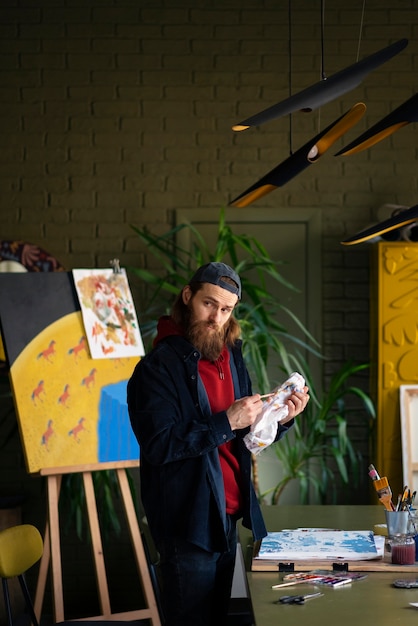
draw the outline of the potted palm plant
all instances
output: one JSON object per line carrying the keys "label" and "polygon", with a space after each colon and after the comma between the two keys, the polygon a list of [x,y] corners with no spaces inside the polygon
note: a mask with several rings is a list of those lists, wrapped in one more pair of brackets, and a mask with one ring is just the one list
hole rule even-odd
{"label": "potted palm plant", "polygon": [[[361,415],[370,436],[375,415],[375,409],[370,397],[359,387],[352,384],[351,379],[362,371],[368,368],[368,364],[355,364],[348,361],[333,375],[327,388],[312,394],[312,400],[306,407],[302,420],[295,420],[295,424],[289,436],[271,446],[282,467],[282,477],[273,487],[260,495],[263,500],[270,496],[270,504],[278,504],[283,492],[294,479],[298,482],[300,502],[306,504],[313,502],[327,504],[335,502],[337,495],[336,490],[335,471],[339,477],[344,488],[358,488],[361,478],[365,473],[361,456],[353,445],[348,432],[351,414]],[[306,378],[312,390],[308,372]]]}
{"label": "potted palm plant", "polygon": [[[269,361],[273,355],[279,358],[283,379],[295,369],[304,376],[310,386],[312,397],[306,419],[295,426],[294,435],[274,447],[280,467],[281,478],[274,487],[264,494],[259,492],[257,461],[253,459],[253,480],[262,500],[271,494],[271,503],[276,504],[285,488],[293,478],[299,482],[301,502],[308,502],[310,497],[320,501],[324,501],[322,485],[329,487],[338,476],[346,484],[349,469],[357,471],[359,463],[348,433],[349,413],[346,399],[351,395],[360,399],[367,419],[374,418],[374,408],[369,396],[359,388],[349,384],[349,379],[368,365],[347,364],[334,376],[328,390],[317,392],[312,382],[312,372],[300,349],[307,350],[319,360],[323,360],[318,344],[294,313],[272,296],[266,285],[266,277],[272,278],[286,289],[296,289],[278,271],[277,265],[261,242],[252,236],[235,234],[227,224],[223,209],[219,218],[217,238],[214,248],[210,248],[196,227],[189,223],[177,225],[162,235],[155,235],[145,228],[131,227],[161,265],[161,273],[135,267],[127,267],[132,280],[139,279],[141,286],[147,286],[147,296],[141,302],[142,331],[146,345],[151,344],[158,316],[169,311],[174,298],[198,266],[211,261],[224,261],[233,266],[241,277],[244,296],[235,312],[242,329],[243,351],[253,381],[262,394],[270,391],[279,381],[271,382],[269,374]],[[185,228],[191,232],[192,247],[186,250],[178,244],[179,235]],[[285,326],[276,320],[279,312],[288,316],[300,334],[290,333]],[[336,467],[332,469],[327,466],[331,458]]]}
{"label": "potted palm plant", "polygon": [[[289,308],[273,297],[266,287],[266,277],[271,278],[286,289],[297,290],[277,269],[277,262],[272,259],[261,242],[252,236],[235,234],[225,221],[224,211],[221,211],[218,225],[217,240],[214,248],[210,248],[198,229],[189,223],[177,225],[158,237],[146,229],[132,228],[159,262],[162,270],[161,274],[143,268],[127,267],[131,277],[148,286],[146,301],[141,300],[141,324],[145,342],[150,342],[156,327],[156,316],[169,311],[175,297],[197,267],[211,261],[224,261],[235,268],[241,279],[244,297],[235,311],[241,325],[244,354],[255,385],[262,393],[270,391],[271,383],[267,369],[269,358],[273,353],[279,355],[283,371],[288,372],[301,365],[297,358],[297,351],[291,352],[287,346],[303,347],[320,357],[318,343]],[[192,246],[189,250],[181,247],[177,240],[179,233],[186,229],[192,233]],[[279,312],[293,322],[300,331],[300,335],[291,334],[277,318]]]}

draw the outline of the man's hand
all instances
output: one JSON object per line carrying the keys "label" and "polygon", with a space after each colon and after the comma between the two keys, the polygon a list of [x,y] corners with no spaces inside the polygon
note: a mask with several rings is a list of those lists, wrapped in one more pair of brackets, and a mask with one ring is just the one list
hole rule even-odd
{"label": "man's hand", "polygon": [[305,386],[302,393],[297,391],[292,394],[285,403],[288,408],[288,414],[286,418],[282,419],[280,423],[284,424],[292,420],[298,415],[303,412],[310,398],[308,393],[309,389]]}
{"label": "man's hand", "polygon": [[260,394],[257,394],[245,397],[235,401],[227,410],[226,413],[232,430],[242,429],[252,425],[261,411],[262,411],[263,405]]}

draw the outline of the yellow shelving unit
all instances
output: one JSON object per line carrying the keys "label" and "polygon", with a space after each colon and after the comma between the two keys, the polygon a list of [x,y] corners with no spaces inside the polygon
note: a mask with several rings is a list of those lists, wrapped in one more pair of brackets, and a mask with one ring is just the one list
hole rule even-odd
{"label": "yellow shelving unit", "polygon": [[377,418],[376,457],[374,463],[381,476],[387,476],[395,497],[403,488],[400,402],[399,393],[400,385],[409,384],[418,384],[418,243],[400,242],[380,242],[373,247],[373,265],[371,297],[371,345],[373,378],[372,385],[375,391]]}

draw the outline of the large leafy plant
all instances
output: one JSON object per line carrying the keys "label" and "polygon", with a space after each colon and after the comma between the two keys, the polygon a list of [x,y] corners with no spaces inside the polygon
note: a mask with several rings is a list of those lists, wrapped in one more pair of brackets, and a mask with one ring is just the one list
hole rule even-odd
{"label": "large leafy plant", "polygon": [[[350,383],[351,378],[367,368],[367,364],[358,365],[347,362],[332,377],[328,388],[319,394],[312,393],[312,400],[307,406],[301,419],[295,420],[294,427],[287,437],[272,445],[276,456],[281,464],[283,476],[274,487],[261,495],[262,500],[270,495],[272,504],[277,504],[286,487],[294,480],[298,481],[300,502],[306,504],[313,501],[329,505],[337,499],[335,473],[340,476],[343,486],[358,487],[359,477],[364,474],[361,457],[349,437],[348,430],[351,415],[362,415],[367,429],[371,429],[372,420],[375,416],[374,406],[369,396],[361,388]],[[309,374],[305,374],[309,386],[313,389]]]}
{"label": "large leafy plant", "polygon": [[[270,495],[272,504],[277,504],[284,490],[294,478],[299,482],[301,503],[326,500],[332,486],[335,491],[336,475],[347,485],[349,470],[357,476],[361,458],[356,452],[348,434],[350,410],[350,395],[360,399],[366,420],[374,417],[374,408],[369,396],[358,387],[349,384],[349,378],[369,366],[346,363],[332,378],[328,390],[317,392],[312,380],[312,372],[303,353],[316,357],[320,364],[322,360],[317,343],[294,313],[275,298],[266,286],[266,278],[273,279],[285,289],[296,290],[277,270],[278,263],[272,259],[261,242],[252,236],[234,233],[225,220],[224,210],[220,212],[216,244],[212,249],[196,227],[188,223],[177,225],[162,235],[155,235],[145,228],[131,226],[158,263],[162,272],[133,267],[127,268],[131,275],[139,279],[142,287],[146,284],[148,298],[141,301],[142,332],[149,346],[155,330],[157,316],[170,311],[172,302],[197,267],[210,261],[223,261],[234,267],[241,277],[243,297],[234,313],[241,323],[244,355],[255,387],[261,392],[268,392],[291,371],[297,370],[304,376],[310,388],[311,400],[301,419],[295,420],[295,426],[292,433],[273,446],[281,468],[281,477],[275,486],[264,494],[259,491],[257,461],[253,456],[253,479],[261,500]],[[273,354],[279,359],[280,381],[271,381],[269,366]],[[289,332],[283,323],[278,321],[279,314],[281,320],[285,315],[299,331],[299,336]],[[179,236],[188,230],[190,247],[181,246]]]}
{"label": "large leafy plant", "polygon": [[[170,310],[171,303],[190,277],[199,266],[210,261],[224,261],[234,267],[240,276],[244,296],[234,313],[241,323],[244,355],[255,386],[261,392],[269,391],[272,385],[268,372],[269,356],[278,355],[283,370],[288,372],[300,365],[295,352],[289,350],[289,344],[301,347],[318,355],[316,341],[292,311],[272,296],[266,285],[266,277],[271,278],[286,289],[296,291],[295,287],[284,278],[277,268],[277,262],[271,258],[262,243],[252,236],[234,233],[225,220],[224,212],[221,210],[215,247],[211,249],[199,230],[191,224],[180,224],[160,236],[154,235],[145,228],[132,227],[162,267],[162,276],[143,268],[128,267],[129,272],[150,286],[148,302],[141,304],[141,316],[145,321],[142,327],[145,339],[150,339],[155,331],[157,315]],[[278,314],[293,321],[300,332],[300,336],[290,333],[278,319]],[[178,243],[178,234],[187,229],[191,237],[191,247],[186,249]]]}

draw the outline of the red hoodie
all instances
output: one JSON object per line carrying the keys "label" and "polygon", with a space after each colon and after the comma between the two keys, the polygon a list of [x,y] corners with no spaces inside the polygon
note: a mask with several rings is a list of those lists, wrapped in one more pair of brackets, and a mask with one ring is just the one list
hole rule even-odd
{"label": "red hoodie", "polygon": [[[230,358],[230,352],[225,346],[220,356],[214,363],[202,358],[198,364],[198,370],[207,393],[212,412],[216,413],[226,410],[234,401],[234,392],[231,372],[229,364]],[[236,438],[218,447],[220,462],[223,475],[226,501],[226,513],[234,515],[241,511],[242,500],[240,485],[240,470],[237,458],[234,453]],[[157,330],[157,336],[154,341],[154,345],[167,336],[184,334],[181,328],[167,315],[159,319]]]}

